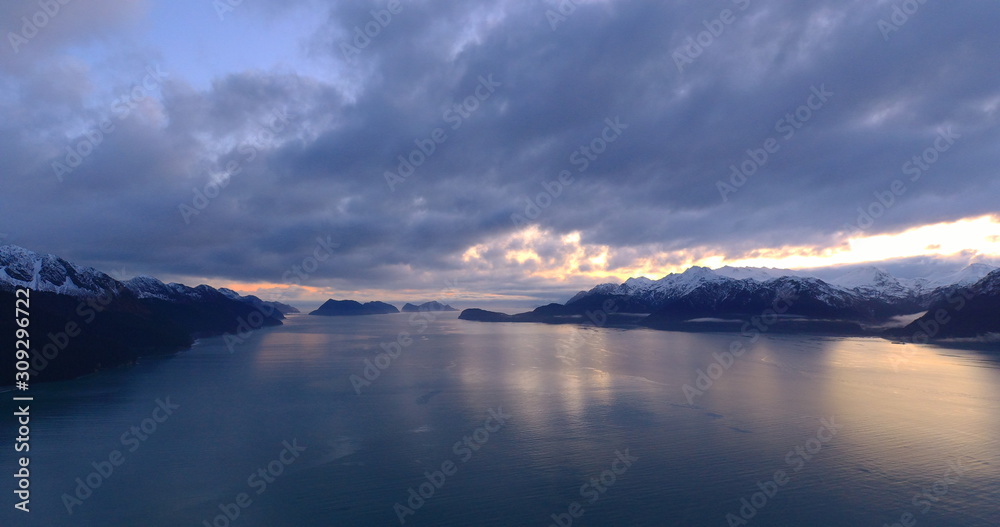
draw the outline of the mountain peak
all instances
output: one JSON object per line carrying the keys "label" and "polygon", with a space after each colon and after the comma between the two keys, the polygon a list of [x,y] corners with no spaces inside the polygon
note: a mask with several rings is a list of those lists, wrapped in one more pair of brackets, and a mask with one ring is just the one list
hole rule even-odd
{"label": "mountain peak", "polygon": [[[891,305],[903,309],[918,310],[938,288],[959,285],[969,286],[979,281],[995,268],[984,264],[972,264],[962,271],[944,276],[915,279],[899,279],[884,269],[875,265],[857,266],[839,270],[840,276],[832,280],[821,279],[810,272],[784,269],[725,266],[715,270],[700,266],[693,266],[679,273],[671,273],[657,280],[651,280],[644,277],[633,277],[620,284],[602,284],[573,296],[566,304],[588,305],[601,297],[616,296],[637,312],[651,310],[693,295],[723,296],[730,295],[734,297],[764,288],[797,288],[814,292],[817,299],[843,304],[853,302],[860,306],[862,302],[873,302],[877,305]],[[834,274],[838,269],[827,269],[825,273]]]}
{"label": "mountain peak", "polygon": [[893,276],[881,268],[874,266],[866,266],[853,269],[837,278],[830,281],[831,283],[845,287],[851,288],[864,286],[881,285],[898,282]]}
{"label": "mountain peak", "polygon": [[349,316],[400,313],[397,308],[389,304],[379,301],[373,301],[362,304],[354,300],[341,300],[329,299],[319,308],[309,313],[309,315],[332,316]]}
{"label": "mountain peak", "polygon": [[[986,276],[977,282],[974,287],[981,293],[1000,295],[1000,268],[997,268],[988,273]],[[984,264],[976,264],[980,266]]]}
{"label": "mountain peak", "polygon": [[458,311],[450,305],[441,303],[437,301],[430,301],[419,305],[417,305],[410,303],[406,303],[401,310],[403,312],[433,312]]}
{"label": "mountain peak", "polygon": [[751,279],[762,282],[786,276],[797,276],[801,273],[787,269],[763,267],[735,267],[726,265],[714,271],[717,275],[738,280]]}
{"label": "mountain peak", "polygon": [[0,287],[7,289],[19,287],[27,287],[34,290],[51,292],[74,296],[94,296],[108,293],[115,295],[123,289],[123,284],[110,276],[93,268],[75,265],[54,255],[37,253],[16,245],[2,245],[0,249]]}
{"label": "mountain peak", "polygon": [[981,280],[999,268],[983,263],[974,263],[957,272],[930,277],[928,280],[930,284],[936,287],[940,287],[953,285],[964,286],[970,286]]}
{"label": "mountain peak", "polygon": [[706,267],[700,266],[692,266],[683,272],[682,275],[701,276],[711,275],[715,275],[714,271]]}

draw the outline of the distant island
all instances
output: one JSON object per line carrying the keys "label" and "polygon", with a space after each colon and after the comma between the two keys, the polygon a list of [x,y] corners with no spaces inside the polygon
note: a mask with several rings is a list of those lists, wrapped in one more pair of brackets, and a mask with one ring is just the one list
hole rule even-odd
{"label": "distant island", "polygon": [[354,316],[399,313],[400,311],[394,306],[383,302],[377,301],[369,302],[362,304],[354,300],[339,300],[329,299],[319,308],[309,313],[309,315],[320,316]]}
{"label": "distant island", "polygon": [[452,307],[452,306],[435,301],[431,301],[418,305],[407,303],[402,307],[402,312],[454,312],[458,310]]}

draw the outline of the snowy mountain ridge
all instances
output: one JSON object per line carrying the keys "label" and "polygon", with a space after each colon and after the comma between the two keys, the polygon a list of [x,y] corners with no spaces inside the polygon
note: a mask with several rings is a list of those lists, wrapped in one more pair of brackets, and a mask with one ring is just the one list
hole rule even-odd
{"label": "snowy mountain ridge", "polygon": [[165,283],[154,277],[140,275],[125,281],[119,281],[107,274],[90,267],[78,266],[54,255],[37,253],[21,247],[12,245],[1,245],[0,250],[0,289],[12,290],[18,287],[26,287],[34,291],[42,291],[83,298],[107,295],[118,297],[127,291],[139,299],[156,299],[172,302],[196,302],[224,298],[259,306],[266,303],[254,296],[242,296],[230,289],[217,289],[207,285],[192,287],[177,283]]}
{"label": "snowy mountain ridge", "polygon": [[631,278],[620,284],[606,283],[576,294],[566,303],[569,305],[595,295],[625,296],[653,306],[661,304],[670,299],[682,298],[707,285],[732,289],[749,290],[763,284],[773,284],[779,281],[798,284],[815,290],[821,299],[834,299],[845,300],[849,298],[890,302],[910,301],[917,302],[926,301],[933,292],[941,288],[972,285],[997,269],[985,264],[973,264],[958,272],[935,275],[924,278],[910,279],[895,277],[883,269],[873,266],[855,268],[833,279],[823,280],[809,272],[770,268],[732,267],[727,266],[716,270],[695,266],[680,273],[672,273],[656,280],[643,277]]}
{"label": "snowy mountain ridge", "polygon": [[93,296],[110,293],[116,295],[125,289],[125,285],[110,276],[93,268],[78,266],[52,254],[41,254],[13,245],[1,245],[0,253],[0,288],[12,290],[18,287],[24,287],[39,291],[44,291],[73,296]]}

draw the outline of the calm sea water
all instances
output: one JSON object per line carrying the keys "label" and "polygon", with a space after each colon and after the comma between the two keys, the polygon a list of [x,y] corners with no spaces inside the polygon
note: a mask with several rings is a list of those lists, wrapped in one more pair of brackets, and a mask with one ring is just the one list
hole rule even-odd
{"label": "calm sea water", "polygon": [[[31,425],[31,514],[13,511],[13,478],[6,475],[0,525],[35,526],[393,526],[446,526],[726,526],[854,526],[867,525],[1000,526],[1000,360],[990,353],[893,344],[875,339],[772,337],[753,344],[739,336],[529,324],[490,324],[461,321],[447,313],[423,328],[404,314],[350,318],[292,316],[283,327],[259,330],[229,353],[221,337],[202,340],[189,352],[70,382],[35,386]],[[369,385],[357,393],[349,377],[364,378],[365,359],[372,360],[403,331],[412,338]],[[5,472],[13,470],[14,420],[7,411],[0,425]],[[696,386],[699,370],[717,378],[699,394],[685,395],[684,385]],[[730,365],[723,353],[737,340],[750,349]],[[68,514],[64,499],[86,493]]]}

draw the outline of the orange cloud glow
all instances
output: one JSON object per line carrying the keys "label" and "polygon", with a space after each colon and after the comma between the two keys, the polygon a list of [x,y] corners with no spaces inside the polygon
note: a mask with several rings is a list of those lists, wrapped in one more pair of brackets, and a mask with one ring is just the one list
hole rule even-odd
{"label": "orange cloud glow", "polygon": [[[466,277],[485,280],[498,275],[542,280],[552,287],[574,285],[580,287],[641,276],[656,279],[673,272],[681,272],[694,265],[715,268],[724,266],[769,267],[800,269],[877,262],[899,258],[926,256],[1000,257],[1000,217],[991,215],[917,227],[899,233],[857,237],[846,240],[831,240],[830,246],[791,246],[760,248],[744,254],[727,256],[717,247],[696,247],[679,251],[659,251],[654,248],[614,248],[610,246],[582,243],[579,231],[559,236],[533,226],[469,247],[460,257]],[[424,301],[432,299],[459,304],[488,300],[531,300],[531,297],[502,295],[486,291],[469,291],[459,287],[430,292],[418,289],[396,290],[360,290],[331,287],[303,286],[261,282],[245,283],[230,282],[219,284],[244,294],[254,294],[267,300],[320,302],[328,298],[350,298],[362,301],[391,298],[400,301]]]}
{"label": "orange cloud glow", "polygon": [[560,239],[562,246],[555,256],[541,257],[539,251],[544,248],[550,253],[552,236],[533,226],[511,235],[469,248],[463,256],[463,262],[473,263],[490,253],[503,252],[508,264],[523,267],[526,275],[550,280],[565,281],[586,278],[598,281],[615,279],[622,281],[630,277],[644,276],[656,279],[673,272],[680,272],[694,265],[715,268],[724,266],[769,267],[800,269],[877,262],[891,259],[921,256],[951,256],[962,254],[973,256],[1000,257],[1000,216],[983,216],[951,222],[921,226],[900,233],[857,237],[828,246],[789,246],[757,249],[748,254],[728,257],[709,247],[694,248],[682,251],[658,252],[637,257],[612,269],[609,264],[615,255],[615,249],[605,245],[581,244],[580,233],[572,233]]}

